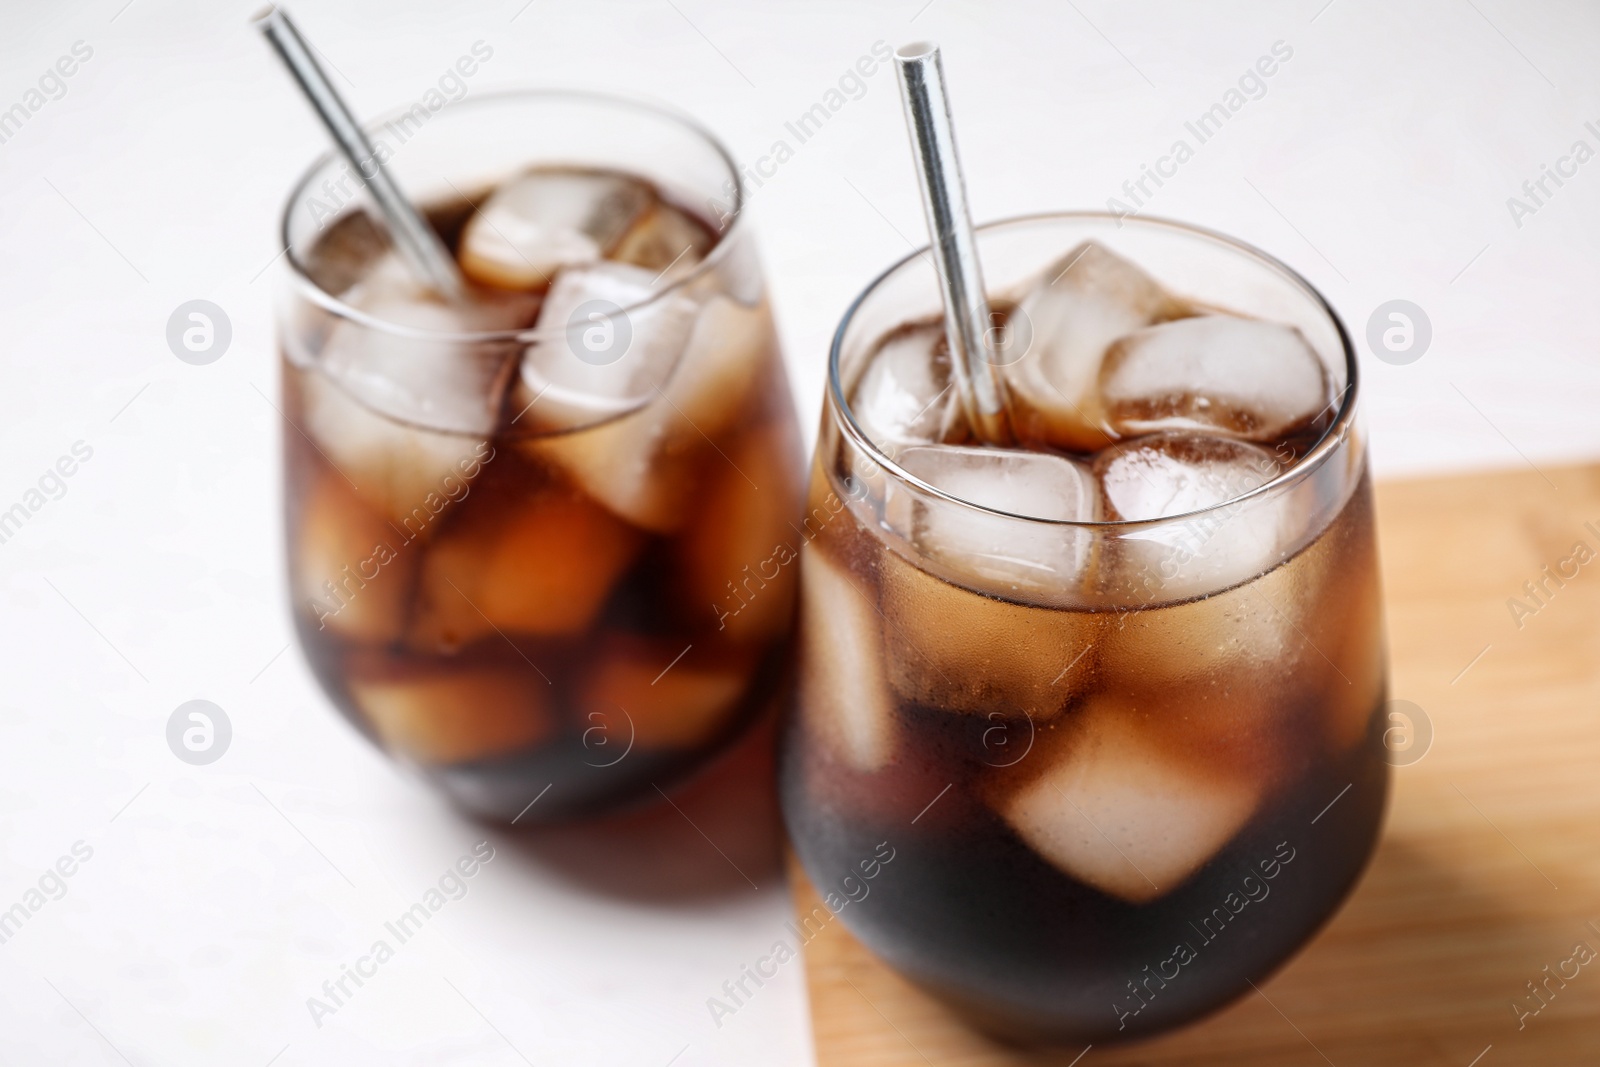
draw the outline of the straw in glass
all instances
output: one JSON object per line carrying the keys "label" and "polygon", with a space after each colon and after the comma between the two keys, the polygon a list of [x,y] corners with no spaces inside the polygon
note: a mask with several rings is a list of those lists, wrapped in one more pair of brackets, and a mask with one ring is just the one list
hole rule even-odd
{"label": "straw in glass", "polygon": [[384,167],[368,137],[326,75],[313,52],[285,11],[270,5],[252,19],[290,71],[343,155],[362,179],[387,224],[396,247],[418,281],[450,301],[464,300],[467,288],[452,255]]}
{"label": "straw in glass", "polygon": [[998,373],[989,306],[985,293],[952,125],[938,45],[920,41],[900,47],[895,54],[907,124],[912,141],[945,312],[946,332],[954,375],[968,423],[977,437],[991,445],[1013,444],[1005,385]]}

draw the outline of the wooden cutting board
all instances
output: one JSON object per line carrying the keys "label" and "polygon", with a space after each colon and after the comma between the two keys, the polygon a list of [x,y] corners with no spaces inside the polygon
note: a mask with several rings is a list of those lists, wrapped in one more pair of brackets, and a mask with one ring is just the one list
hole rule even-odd
{"label": "wooden cutting board", "polygon": [[[1600,956],[1584,967],[1574,961],[1579,941],[1600,954],[1600,466],[1489,473],[1381,484],[1376,495],[1393,669],[1390,696],[1417,704],[1433,724],[1432,746],[1418,763],[1398,768],[1385,832],[1369,870],[1330,925],[1261,989],[1204,1022],[1139,1046],[1020,1053],[982,1038],[877,961],[836,922],[804,949],[819,1067],[999,1067],[1003,1065],[1247,1067],[1532,1067],[1600,1064]],[[796,901],[802,915],[816,904],[815,893],[794,866]],[[1542,984],[1544,1007],[1530,995],[1528,982]],[[1545,981],[1560,969],[1577,977]]]}

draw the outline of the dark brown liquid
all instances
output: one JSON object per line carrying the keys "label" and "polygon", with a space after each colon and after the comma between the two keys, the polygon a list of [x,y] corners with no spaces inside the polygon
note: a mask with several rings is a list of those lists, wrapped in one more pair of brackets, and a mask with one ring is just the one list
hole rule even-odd
{"label": "dark brown liquid", "polygon": [[[468,811],[494,819],[532,822],[602,811],[669,786],[734,737],[770,697],[783,670],[797,568],[770,563],[799,506],[798,451],[792,407],[765,304],[749,307],[712,294],[723,315],[738,317],[744,388],[717,417],[690,426],[658,398],[653,409],[558,434],[531,433],[509,398],[496,429],[482,437],[436,432],[351,406],[350,424],[394,448],[394,465],[340,463],[315,428],[337,385],[313,365],[284,358],[286,512],[292,600],[301,643],[318,678],[351,722],[402,760],[417,766]],[[359,213],[332,227],[313,257],[311,273],[336,293],[358,280],[385,242]],[[619,510],[583,462],[625,464],[634,458],[651,466],[645,486],[657,486],[646,525]],[[452,204],[429,212],[433,223],[454,250],[470,207]],[[519,304],[520,328],[536,320],[540,293],[490,295]],[[420,479],[414,457],[442,457],[444,478]],[[661,448],[661,455],[616,454],[638,438]],[[632,434],[629,420],[655,419],[656,436]],[[717,234],[685,212],[711,247]]]}
{"label": "dark brown liquid", "polygon": [[[1269,975],[1327,919],[1363,869],[1375,842],[1389,786],[1382,737],[1386,678],[1370,483],[1365,474],[1324,529],[1292,557],[1234,587],[1174,604],[1154,587],[1124,610],[1063,610],[974,592],[935,575],[843,500],[851,467],[830,455],[826,430],[811,488],[812,514],[825,516],[807,549],[797,688],[780,767],[784,810],[796,849],[816,885],[835,888],[887,842],[896,856],[839,916],[872,951],[987,1029],[1012,1039],[1097,1046],[1159,1032],[1224,1005]],[[1170,832],[1184,839],[1220,823],[1224,836],[1168,877],[1111,850],[1131,835],[1117,820],[1151,821],[1150,809],[1171,819]],[[1054,809],[1064,862],[1019,827],[1015,797],[1039,796]],[[1142,809],[1147,790],[1164,790],[1175,777],[1199,806],[1228,813],[1188,822],[1181,803]],[[838,663],[847,647],[867,647],[887,665],[860,669],[856,687],[841,686]],[[1297,427],[1265,449],[1297,458],[1315,443],[1315,428]],[[838,610],[817,613],[813,582],[836,601]],[[1061,791],[1099,774],[1074,800]],[[1109,797],[1092,815],[1077,805]],[[831,635],[856,626],[841,645]]]}

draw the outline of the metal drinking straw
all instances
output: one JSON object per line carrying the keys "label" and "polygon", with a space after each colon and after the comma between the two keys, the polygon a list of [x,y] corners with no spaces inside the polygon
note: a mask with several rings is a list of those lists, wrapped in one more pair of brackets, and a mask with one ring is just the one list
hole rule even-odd
{"label": "metal drinking straw", "polygon": [[365,183],[384,218],[396,246],[418,280],[451,301],[464,299],[466,287],[452,255],[402,191],[383,165],[367,135],[331,83],[312,50],[285,12],[271,5],[252,19],[293,75],[345,158]]}
{"label": "metal drinking straw", "polygon": [[895,54],[906,120],[912,141],[945,312],[946,332],[954,374],[969,424],[976,435],[988,444],[1012,444],[1005,386],[998,373],[989,304],[986,297],[953,130],[939,48],[928,41],[901,46]]}

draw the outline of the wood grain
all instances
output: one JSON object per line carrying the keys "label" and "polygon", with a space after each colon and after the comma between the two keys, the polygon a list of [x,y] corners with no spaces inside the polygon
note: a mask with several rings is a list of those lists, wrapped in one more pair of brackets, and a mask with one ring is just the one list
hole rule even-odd
{"label": "wood grain", "polygon": [[[1541,981],[1582,942],[1600,948],[1600,466],[1502,472],[1383,484],[1376,491],[1394,696],[1418,704],[1433,722],[1433,746],[1419,763],[1398,768],[1383,842],[1362,882],[1330,925],[1268,983],[1212,1018],[1150,1043],[1088,1050],[1081,1065],[1227,1067],[1502,1067],[1600,1063],[1600,959],[1546,996],[1543,1010],[1518,1022],[1513,1001],[1532,1007],[1527,982]],[[829,923],[805,951],[819,1067],[992,1067],[1072,1064],[1084,1049],[1020,1053],[976,1035],[869,955],[839,923]],[[792,864],[799,912],[813,908],[816,894]],[[1581,541],[1596,557],[1580,566],[1573,550]],[[1533,611],[1514,614],[1507,601],[1515,596]],[[1536,602],[1523,587],[1544,582]]]}

